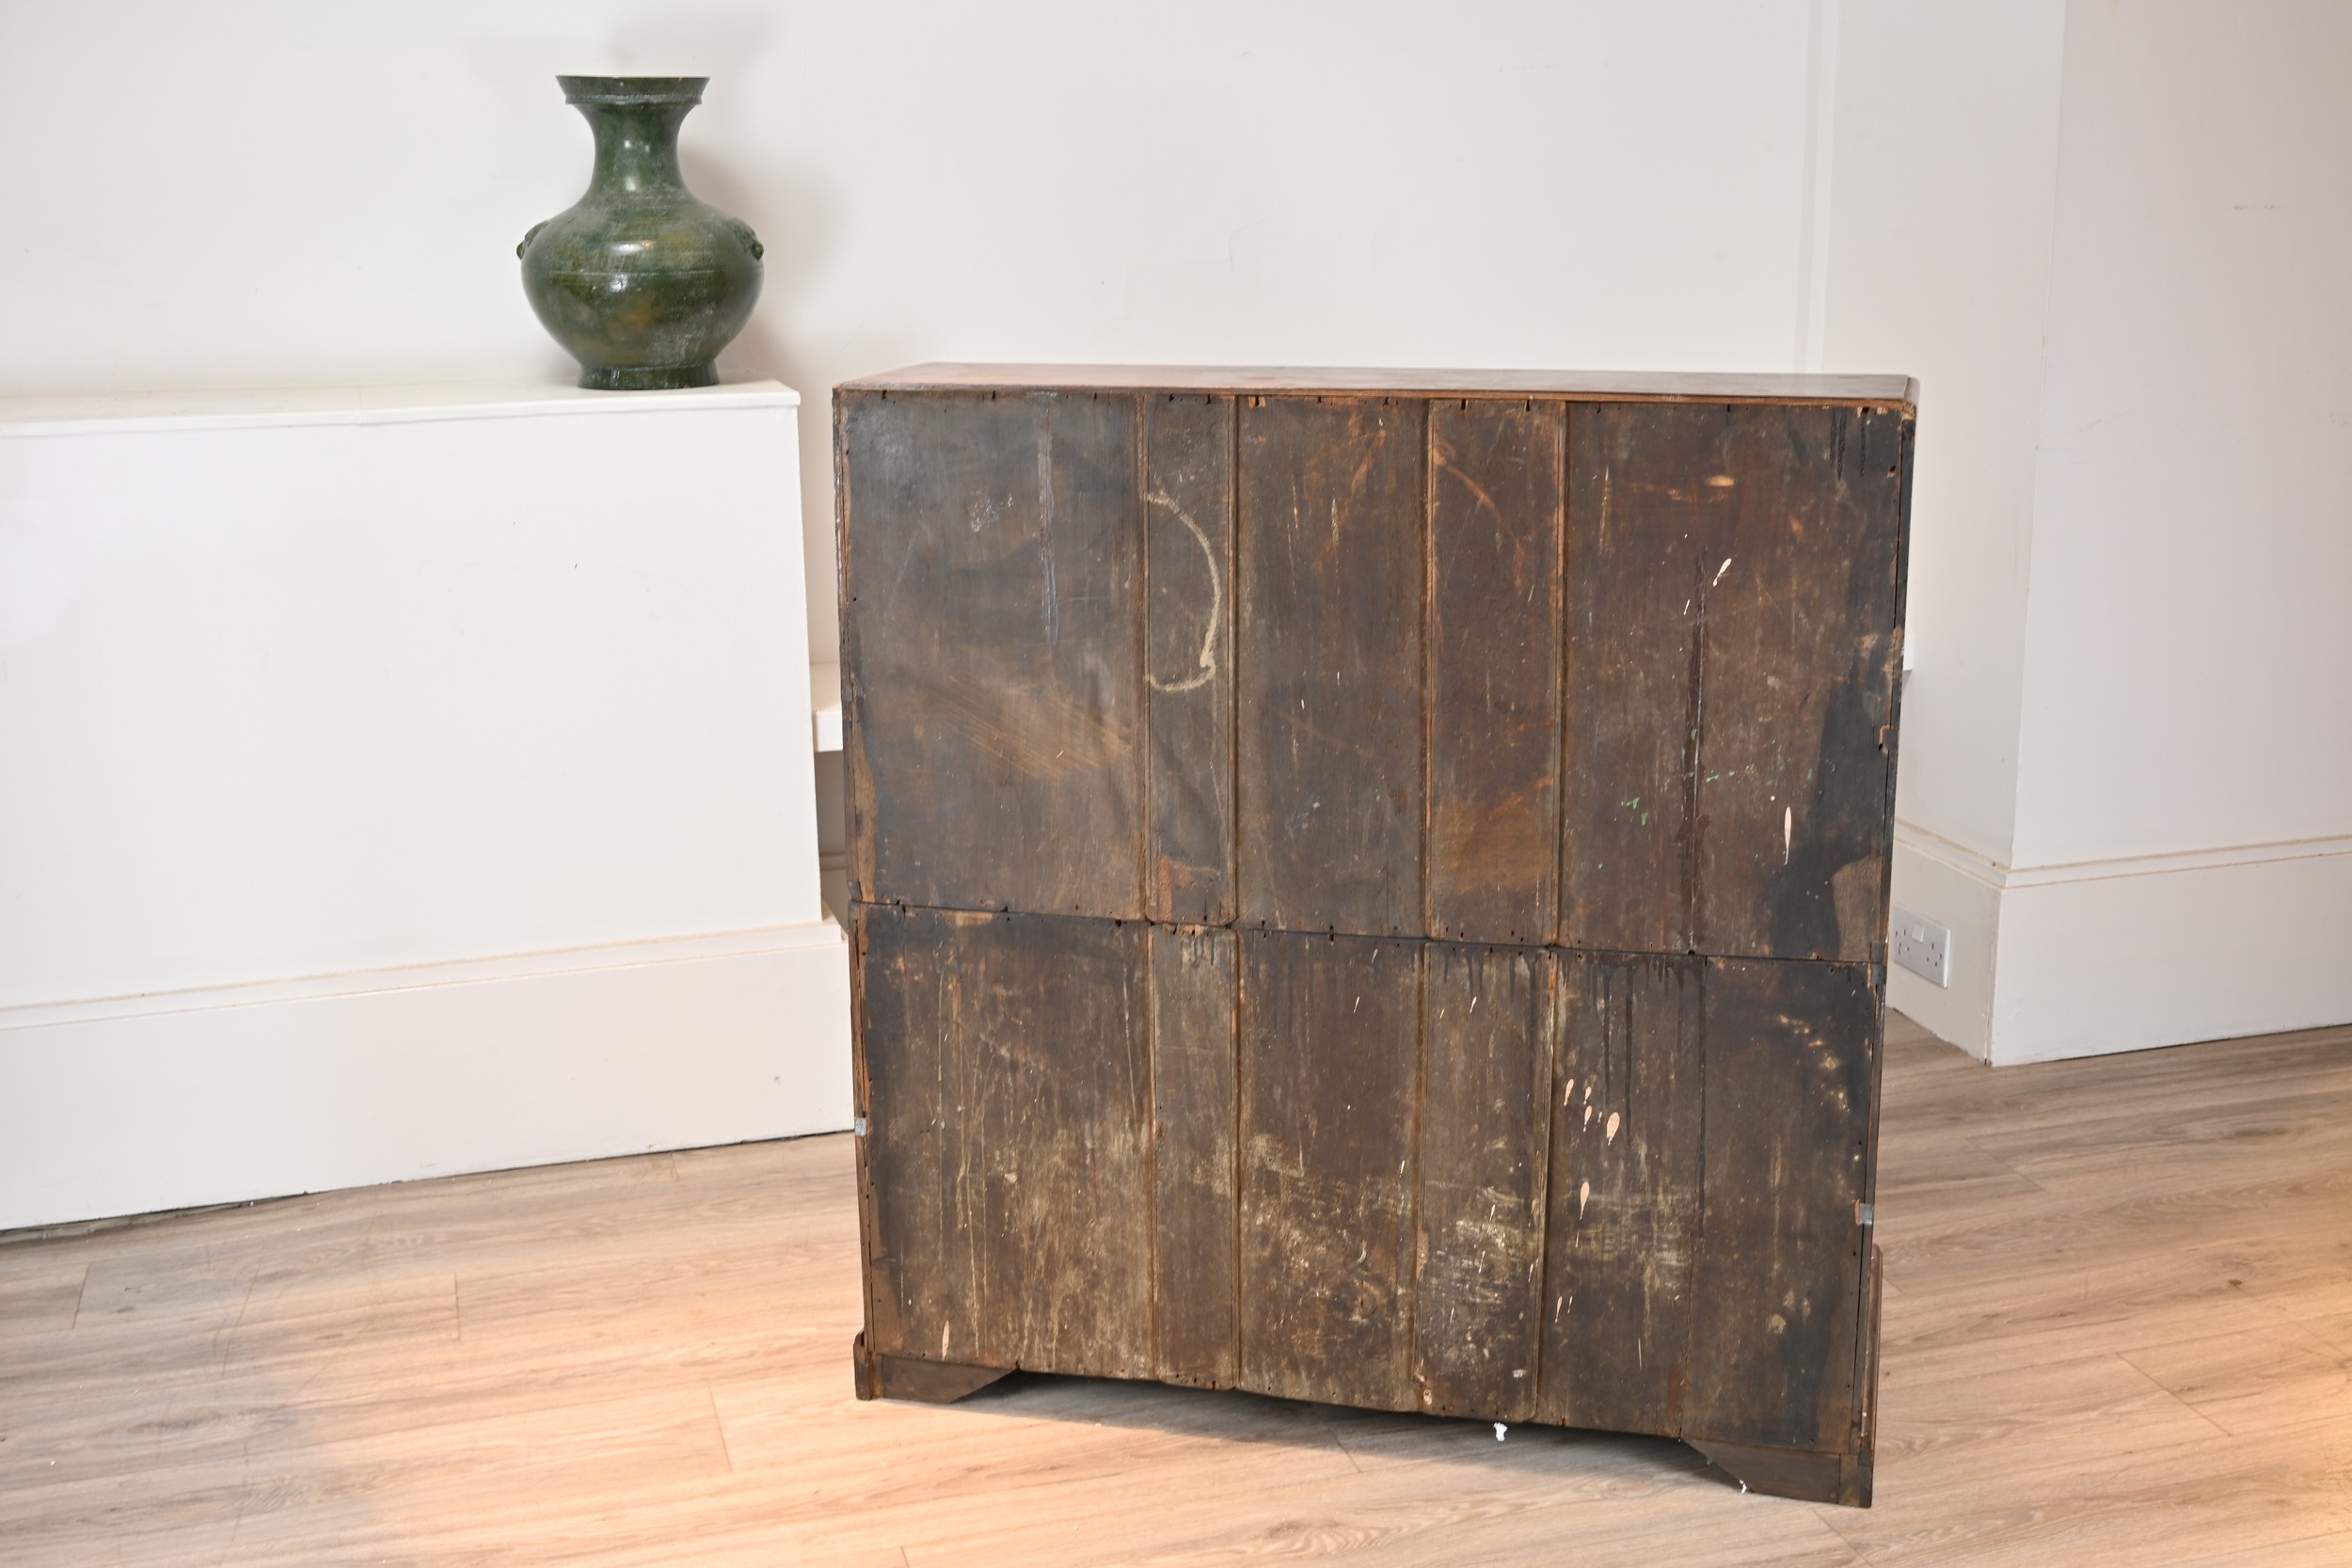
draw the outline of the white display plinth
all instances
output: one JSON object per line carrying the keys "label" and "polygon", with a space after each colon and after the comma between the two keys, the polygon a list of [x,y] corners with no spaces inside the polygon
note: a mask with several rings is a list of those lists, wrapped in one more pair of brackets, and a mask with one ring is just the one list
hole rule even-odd
{"label": "white display plinth", "polygon": [[503,1166],[839,1129],[850,1119],[846,947],[820,903],[794,391],[771,383],[664,394],[595,394],[538,385],[0,401],[0,1228]]}

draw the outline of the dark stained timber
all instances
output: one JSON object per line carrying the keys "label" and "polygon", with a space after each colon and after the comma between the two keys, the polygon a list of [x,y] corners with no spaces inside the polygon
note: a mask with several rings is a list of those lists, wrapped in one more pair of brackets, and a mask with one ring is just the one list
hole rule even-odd
{"label": "dark stained timber", "polygon": [[1573,946],[1868,961],[1883,934],[1899,611],[1898,572],[1907,417],[1852,408],[1660,404],[1580,408],[1574,418],[1569,585],[1563,942]]}
{"label": "dark stained timber", "polygon": [[932,367],[841,389],[837,420],[866,1330],[853,1352],[860,1396],[952,1402],[1013,1368],[1235,1387],[1312,1402],[1677,1435],[1756,1490],[1854,1506],[1871,1500],[1880,1290],[1871,1224],[1912,413],[1902,381],[1176,371]]}
{"label": "dark stained timber", "polygon": [[1550,1096],[1551,1171],[1548,1279],[1545,1286],[1543,1414],[1565,1424],[1670,1433],[1681,1431],[1692,1369],[1690,1349],[1693,1267],[1698,1247],[1703,1183],[1704,992],[1708,974],[1704,960],[1659,956],[1573,955],[1563,958],[1555,1083]]}
{"label": "dark stained timber", "polygon": [[1886,927],[1882,888],[1891,846],[1886,798],[1893,771],[1888,740],[1897,674],[1897,536],[1883,524],[1898,506],[1904,420],[1847,408],[1750,407],[1720,419],[1722,471],[1738,479],[1706,562],[1707,681],[1697,800],[1704,826],[1696,881],[1703,894],[1694,923],[1698,945],[1708,953],[1869,960]]}
{"label": "dark stained timber", "polygon": [[875,1198],[868,1258],[891,1307],[868,1344],[873,1354],[1126,1377],[1152,1376],[1150,1229],[1136,1222],[1151,1211],[1145,927],[1093,920],[859,907],[855,914],[866,968],[859,1045],[868,1119],[865,1159]]}
{"label": "dark stained timber", "polygon": [[1077,394],[982,395],[853,399],[841,405],[844,671],[853,897],[877,902],[1136,917],[1142,913],[1143,754],[1141,531],[1134,400]]}
{"label": "dark stained timber", "polygon": [[1155,1375],[1166,1381],[1209,1386],[1232,1386],[1238,1370],[1236,982],[1234,934],[1228,929],[1162,927],[1150,931],[1152,1056],[1154,1149],[1153,1211]]}
{"label": "dark stained timber", "polygon": [[1863,1320],[1865,1232],[1860,1207],[1867,1199],[1882,1008],[1874,973],[1867,966],[1747,960],[1710,961],[1706,999],[1705,1183],[1692,1358],[1709,1374],[1692,1388],[1687,1424],[1692,1433],[1729,1442],[1796,1450],[1845,1451],[1855,1437],[1855,1338]]}
{"label": "dark stained timber", "polygon": [[1147,907],[1154,920],[1224,925],[1233,919],[1232,619],[1232,473],[1233,398],[1162,395],[1144,399],[1144,499],[1148,522],[1150,773],[1150,840]]}
{"label": "dark stained timber", "polygon": [[1567,414],[1565,404],[1434,401],[1429,409],[1429,553],[1427,934],[1507,943],[1545,942],[1555,927],[1558,879],[1563,474]]}
{"label": "dark stained timber", "polygon": [[1637,952],[1680,952],[1690,950],[1695,768],[1699,748],[1702,653],[1698,638],[1703,588],[1693,534],[1708,534],[1729,492],[1710,485],[1701,418],[1716,412],[1668,404],[1579,407],[1571,417],[1565,634],[1560,942],[1565,946]]}
{"label": "dark stained timber", "polygon": [[1539,1297],[1543,1268],[1556,958],[1542,949],[1426,943],[1422,1009],[1425,1072],[1417,1155],[1419,1263],[1415,1277],[1414,1372],[1422,1408],[1436,1414],[1526,1420],[1534,1414],[1541,1361]]}
{"label": "dark stained timber", "polygon": [[1246,1386],[1281,1396],[1397,1410],[1420,1407],[1410,1378],[1415,1117],[1420,1090],[1419,942],[1249,932],[1241,939],[1241,1317],[1242,1373]]}
{"label": "dark stained timber", "polygon": [[1384,399],[1247,399],[1239,411],[1240,520],[1236,691],[1240,918],[1248,925],[1376,935],[1418,934],[1422,927],[1423,524],[1423,405]]}

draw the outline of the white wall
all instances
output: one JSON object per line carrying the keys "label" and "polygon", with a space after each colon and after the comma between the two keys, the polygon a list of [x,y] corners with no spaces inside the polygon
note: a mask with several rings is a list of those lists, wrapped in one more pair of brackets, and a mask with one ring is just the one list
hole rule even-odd
{"label": "white wall", "polygon": [[1005,5],[509,0],[326,7],[303,1],[13,0],[0,13],[11,89],[0,98],[0,140],[21,149],[0,213],[0,390],[434,379],[558,372],[564,364],[523,304],[512,248],[526,228],[574,200],[587,178],[588,132],[550,80],[555,71],[672,71],[713,77],[683,136],[690,182],[756,227],[768,245],[765,300],[723,370],[803,387],[813,645],[834,647],[827,389],[835,380],[930,357],[1787,370],[1800,309],[1811,0],[1426,6],[1231,1],[1153,8],[1049,0]]}
{"label": "white wall", "polygon": [[2352,835],[2352,6],[2276,0],[2138,0],[2131,6],[2078,5],[2071,10],[2047,360],[2036,471],[2036,525],[2014,860],[2026,865],[2076,863]]}
{"label": "white wall", "polygon": [[[1954,927],[1954,986],[1944,992],[1898,971],[1891,994],[1913,1016],[1997,1062],[2110,1051],[2339,1022],[2351,1016],[2352,727],[2338,720],[2352,642],[2342,590],[2352,570],[2352,10],[2326,4],[2078,3],[2058,9],[1848,5],[1842,79],[1881,85],[1874,110],[1856,87],[1839,103],[1839,257],[1832,341],[1842,353],[1899,354],[1924,379],[1912,612],[1922,658],[1906,699],[1896,899]],[[1977,378],[1979,431],[1937,395]],[[1863,195],[1874,144],[1889,188],[1921,199]]]}
{"label": "white wall", "polygon": [[2023,1059],[2340,1022],[2352,1014],[2352,8],[2300,0],[2144,0],[2070,7],[2047,354],[2039,443],[2015,831],[1994,1025],[2001,1056]]}

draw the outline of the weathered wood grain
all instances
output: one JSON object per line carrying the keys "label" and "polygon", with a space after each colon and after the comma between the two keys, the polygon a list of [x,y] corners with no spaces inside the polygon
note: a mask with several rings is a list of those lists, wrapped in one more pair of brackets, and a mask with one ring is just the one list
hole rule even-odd
{"label": "weathered wood grain", "polygon": [[1154,1121],[1153,1180],[1153,1325],[1155,1375],[1165,1381],[1209,1386],[1232,1386],[1238,1371],[1237,1053],[1235,938],[1225,928],[1155,927],[1150,930],[1152,1078]]}
{"label": "weathered wood grain", "polygon": [[1136,917],[1143,913],[1144,762],[1142,538],[1134,400],[1079,393],[970,394],[847,396],[839,408],[845,710],[851,897],[874,902]]}
{"label": "weathered wood grain", "polygon": [[1233,919],[1232,594],[1232,472],[1234,400],[1230,397],[1164,394],[1144,398],[1144,500],[1148,523],[1150,787],[1147,911],[1154,920],[1224,925]]}
{"label": "weathered wood grain", "polygon": [[1702,654],[1697,637],[1702,582],[1693,536],[1711,536],[1730,491],[1706,483],[1718,471],[1706,455],[1707,420],[1722,411],[1668,405],[1612,404],[1577,409],[1571,420],[1565,631],[1560,942],[1569,947],[1674,954],[1692,948],[1694,780],[1699,749]]}
{"label": "weathered wood grain", "polygon": [[1270,928],[1416,935],[1422,927],[1424,552],[1423,404],[1381,399],[1248,398],[1239,411],[1240,516],[1236,690],[1240,919]]}
{"label": "weathered wood grain", "polygon": [[1743,408],[1710,419],[1692,410],[1682,417],[1717,430],[1719,473],[1734,480],[1701,563],[1706,679],[1700,752],[1696,943],[1709,953],[1870,961],[1886,930],[1883,889],[1891,852],[1892,706],[1898,676],[1898,515],[1906,420],[1846,408]]}
{"label": "weathered wood grain", "polygon": [[1541,948],[1426,944],[1422,1007],[1424,1070],[1418,1146],[1418,1259],[1414,1277],[1414,1374],[1423,1410],[1518,1421],[1534,1416],[1540,1373],[1542,1289],[1556,961]]}
{"label": "weathered wood grain", "polygon": [[880,1310],[868,1336],[870,1354],[1129,1377],[1152,1375],[1149,1056],[1145,927],[1089,919],[859,907],[855,913],[866,960],[860,1042],[868,1109],[866,1167],[874,1194],[868,1252]]}
{"label": "weathered wood grain", "polygon": [[1705,1000],[1705,1180],[1692,1329],[1692,1381],[1685,1414],[1690,1436],[1767,1448],[1834,1452],[1849,1449],[1855,1436],[1855,1347],[1865,1291],[1861,1203],[1867,1192],[1881,1002],[1867,966],[1733,959],[1708,963]]}
{"label": "weathered wood grain", "polygon": [[1716,1376],[1715,1368],[1693,1357],[1691,1338],[1703,1192],[1713,1176],[1705,1164],[1706,999],[1708,967],[1700,959],[1655,956],[1571,955],[1563,957],[1557,1065],[1549,1095],[1551,1149],[1541,1416],[1566,1424],[1671,1433],[1683,1432],[1693,1380]]}
{"label": "weathered wood grain", "polygon": [[1277,1395],[1387,1409],[1419,1409],[1411,1379],[1415,1117],[1420,1092],[1420,942],[1248,931],[1241,938],[1241,1354],[1243,1386]]}
{"label": "weathered wood grain", "polygon": [[1432,936],[1502,942],[1548,942],[1557,921],[1563,510],[1567,410],[1563,403],[1438,400],[1429,404],[1428,811],[1425,932]]}
{"label": "weathered wood grain", "polygon": [[947,980],[930,983],[924,932],[910,932],[913,913],[895,907],[852,904],[850,908],[854,1098],[870,1132],[858,1145],[866,1326],[864,1348],[866,1354],[929,1353],[938,1359],[942,1343],[977,1347],[979,1338],[970,1303],[946,1275],[951,1213],[943,1182],[947,1121],[961,1109],[949,1096],[949,1021],[942,1016]]}
{"label": "weathered wood grain", "polygon": [[1867,1269],[1882,947],[1911,420],[1905,400],[1749,388],[1700,402],[1690,381],[1598,400],[1587,385],[1393,389],[1257,378],[1015,386],[991,372],[960,387],[890,377],[844,395],[840,439],[861,1098],[873,1120],[865,1161],[871,1383],[894,1355],[946,1369],[927,1387],[1010,1365],[1260,1389],[1296,1399],[1684,1434],[1762,1485],[1857,1502],[1869,1488],[1876,1316]]}
{"label": "weathered wood grain", "polygon": [[1867,961],[1883,935],[1891,828],[1889,798],[1906,418],[1849,408],[1630,404],[1579,409],[1572,423],[1561,941],[1577,947]]}

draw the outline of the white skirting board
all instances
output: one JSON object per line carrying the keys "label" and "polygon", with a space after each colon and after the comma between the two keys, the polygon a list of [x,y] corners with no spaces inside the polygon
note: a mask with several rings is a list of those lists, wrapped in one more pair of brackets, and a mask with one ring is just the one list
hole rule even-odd
{"label": "white skirting board", "polygon": [[1952,985],[1943,990],[1903,970],[1889,968],[1889,1003],[1929,1030],[1995,1064],[2033,1062],[2336,1024],[2352,1020],[2352,839],[2337,838],[2039,867],[2003,867],[1925,832],[1899,823],[1893,870],[1895,903],[1952,928]]}
{"label": "white skirting board", "polygon": [[849,1126],[848,955],[841,928],[827,920],[813,926],[51,1007],[9,1009],[0,1027],[0,1229],[466,1172],[832,1131]]}

